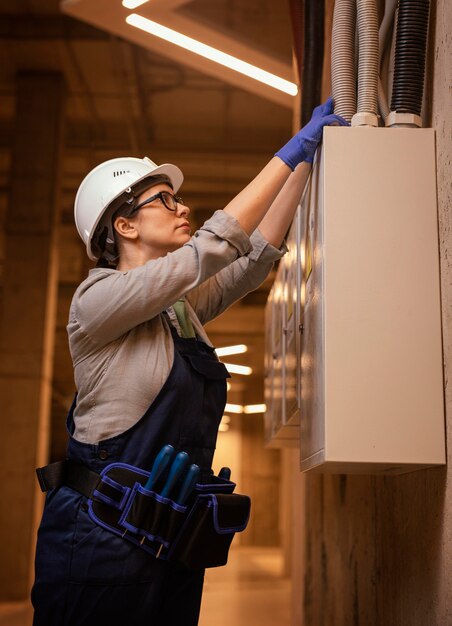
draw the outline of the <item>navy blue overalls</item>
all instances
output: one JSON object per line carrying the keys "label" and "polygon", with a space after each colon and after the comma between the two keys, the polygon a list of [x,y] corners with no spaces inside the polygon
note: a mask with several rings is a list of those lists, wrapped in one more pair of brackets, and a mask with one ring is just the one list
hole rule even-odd
{"label": "navy blue overalls", "polygon": [[[198,622],[204,571],[191,571],[180,565],[157,559],[126,540],[96,525],[88,515],[86,497],[65,486],[48,491],[42,520],[38,533],[35,582],[32,592],[32,601],[35,609],[34,626],[195,626]],[[84,463],[98,473],[108,464],[119,461],[150,471],[154,459],[164,444],[170,444],[189,453],[191,462],[199,465],[205,476],[209,475],[219,426],[226,400],[227,369],[218,360],[213,349],[199,339],[179,337],[165,313],[165,318],[170,325],[174,343],[174,362],[169,376],[159,394],[138,422],[122,434],[94,444],[81,443],[72,437],[74,430],[73,414],[75,400],[68,417],[68,458]]]}

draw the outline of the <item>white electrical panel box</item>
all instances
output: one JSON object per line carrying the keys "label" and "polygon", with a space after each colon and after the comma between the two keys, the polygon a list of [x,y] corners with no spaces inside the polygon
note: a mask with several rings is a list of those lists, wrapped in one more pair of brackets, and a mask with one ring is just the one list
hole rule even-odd
{"label": "white electrical panel box", "polygon": [[[343,473],[400,473],[445,463],[445,441],[439,263],[436,198],[435,139],[433,129],[327,127],[310,180],[297,213],[297,266],[299,275],[296,296],[299,334],[296,358],[300,433],[301,470]],[[279,396],[286,399],[281,410],[280,424],[285,425],[284,406],[292,406],[292,383],[287,387],[285,378],[276,380]],[[273,292],[272,317],[277,316],[278,300]],[[282,275],[279,290],[284,294],[285,279]],[[283,363],[282,370],[291,366]]]}

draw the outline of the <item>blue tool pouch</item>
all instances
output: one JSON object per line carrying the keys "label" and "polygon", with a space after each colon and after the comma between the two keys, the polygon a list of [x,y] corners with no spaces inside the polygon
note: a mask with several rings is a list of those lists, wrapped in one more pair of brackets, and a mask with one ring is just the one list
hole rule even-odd
{"label": "blue tool pouch", "polygon": [[162,559],[177,561],[192,569],[202,569],[226,564],[230,545],[235,533],[243,531],[247,527],[250,511],[250,500],[248,496],[233,494],[235,483],[213,475],[208,477],[208,483],[197,483],[188,504],[183,506],[144,487],[150,473],[125,463],[113,463],[102,469],[100,479],[88,500],[89,515],[95,523],[135,544],[147,552]]}

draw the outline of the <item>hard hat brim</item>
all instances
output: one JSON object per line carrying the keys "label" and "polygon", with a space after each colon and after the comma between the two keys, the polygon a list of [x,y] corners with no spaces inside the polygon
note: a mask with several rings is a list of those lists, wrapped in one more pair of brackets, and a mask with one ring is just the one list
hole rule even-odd
{"label": "hard hat brim", "polygon": [[173,189],[174,193],[177,193],[182,184],[184,177],[182,172],[177,166],[170,164],[162,164],[156,168],[150,173],[145,175],[141,178],[136,181],[133,186],[137,185],[143,181],[147,178],[151,178],[157,175],[162,174],[166,175],[170,179]]}

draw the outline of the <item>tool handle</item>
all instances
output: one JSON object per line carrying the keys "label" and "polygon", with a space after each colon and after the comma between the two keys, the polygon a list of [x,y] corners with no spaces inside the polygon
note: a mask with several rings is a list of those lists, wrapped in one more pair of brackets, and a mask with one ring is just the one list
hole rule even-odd
{"label": "tool handle", "polygon": [[175,484],[183,471],[189,460],[189,456],[186,452],[180,451],[176,456],[171,466],[169,475],[163,488],[160,495],[164,497],[168,497]]}
{"label": "tool handle", "polygon": [[195,485],[198,477],[200,473],[200,469],[198,465],[192,464],[187,471],[185,478],[178,495],[175,501],[180,505],[184,505]]}
{"label": "tool handle", "polygon": [[228,480],[230,480],[231,474],[231,469],[228,467],[222,467],[219,472],[218,476],[223,479]]}
{"label": "tool handle", "polygon": [[162,448],[155,459],[150,475],[145,485],[144,484],[145,489],[151,490],[154,486],[159,478],[165,470],[173,456],[174,452],[174,447],[168,444],[162,447]]}

